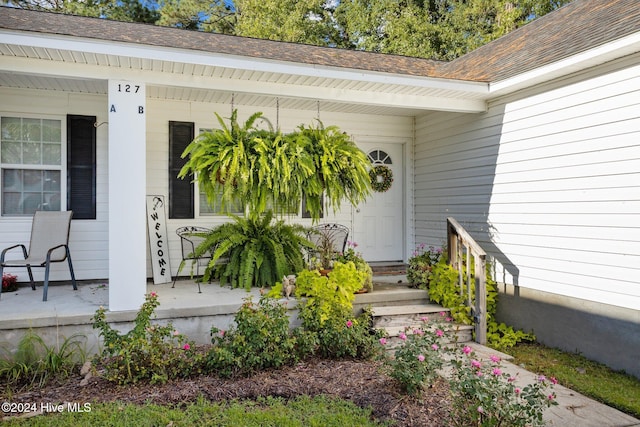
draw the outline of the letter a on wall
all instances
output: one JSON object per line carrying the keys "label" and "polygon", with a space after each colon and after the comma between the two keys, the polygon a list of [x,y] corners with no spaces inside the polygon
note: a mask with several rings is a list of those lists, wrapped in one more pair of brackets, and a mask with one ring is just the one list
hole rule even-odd
{"label": "letter a on wall", "polygon": [[158,195],[148,195],[146,199],[148,232],[154,284],[167,283],[172,281],[171,274],[167,229],[166,224],[166,213],[164,196]]}

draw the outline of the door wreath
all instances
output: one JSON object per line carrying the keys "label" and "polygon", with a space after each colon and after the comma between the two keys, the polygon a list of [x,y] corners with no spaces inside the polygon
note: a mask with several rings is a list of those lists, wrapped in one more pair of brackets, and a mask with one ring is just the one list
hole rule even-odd
{"label": "door wreath", "polygon": [[384,192],[388,191],[391,186],[393,182],[393,174],[390,168],[384,165],[379,165],[372,168],[369,172],[371,183],[372,189],[377,192]]}

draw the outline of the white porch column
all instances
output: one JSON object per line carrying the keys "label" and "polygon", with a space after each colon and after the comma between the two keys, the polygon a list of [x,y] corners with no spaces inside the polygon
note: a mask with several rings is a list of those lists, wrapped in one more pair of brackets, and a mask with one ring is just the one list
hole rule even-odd
{"label": "white porch column", "polygon": [[136,82],[109,80],[109,141],[108,145],[109,221],[109,310],[114,311],[138,310],[144,299],[146,291],[146,152],[145,84]]}

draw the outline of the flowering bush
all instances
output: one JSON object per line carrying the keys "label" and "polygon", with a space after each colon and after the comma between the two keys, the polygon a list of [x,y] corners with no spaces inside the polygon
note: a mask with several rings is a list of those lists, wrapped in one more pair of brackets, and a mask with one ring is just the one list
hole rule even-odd
{"label": "flowering bush", "polygon": [[100,306],[93,318],[93,329],[99,329],[104,342],[104,348],[97,361],[102,364],[105,369],[105,377],[120,384],[134,383],[140,380],[149,380],[153,383],[164,383],[173,378],[184,377],[200,372],[202,363],[202,359],[194,349],[193,343],[189,342],[185,336],[174,329],[171,323],[164,326],[151,323],[151,319],[159,303],[156,292],[151,292],[147,296],[134,321],[134,328],[125,334],[120,334],[107,323],[105,309]]}
{"label": "flowering bush", "polygon": [[15,275],[9,274],[7,273],[3,273],[2,278],[2,292],[11,292],[17,290],[17,276]]}
{"label": "flowering bush", "polygon": [[438,262],[442,254],[442,249],[430,246],[426,250],[426,244],[422,243],[416,247],[416,249],[409,260],[409,267],[407,271],[407,279],[414,287],[418,287],[428,289],[432,266]]}
{"label": "flowering bush", "polygon": [[221,331],[213,326],[211,330],[212,341],[214,345],[207,355],[207,368],[224,377],[229,377],[237,375],[248,375],[257,371],[269,368],[275,368],[293,363],[298,360],[297,339],[290,331],[286,305],[282,305],[272,298],[262,297],[258,304],[254,304],[249,297],[234,316],[235,326],[226,331]]}
{"label": "flowering bush", "polygon": [[453,426],[496,426],[500,425],[517,426],[543,426],[543,409],[553,405],[557,405],[555,393],[549,390],[557,381],[553,378],[547,379],[540,375],[534,383],[521,387],[515,385],[516,377],[504,372],[499,357],[492,355],[489,362],[480,361],[470,347],[466,346],[461,349],[453,350],[455,356],[451,362],[453,369],[450,384],[453,405],[451,414]]}
{"label": "flowering bush", "polygon": [[338,255],[337,259],[335,260],[344,264],[350,261],[353,262],[359,272],[365,273],[362,285],[362,289],[367,292],[371,292],[373,288],[373,273],[371,268],[367,262],[365,261],[360,252],[356,252],[355,248],[357,248],[358,244],[352,241],[347,241],[347,247],[346,251]]}
{"label": "flowering bush", "polygon": [[[398,382],[403,391],[411,395],[417,394],[425,387],[434,381],[438,376],[437,370],[443,366],[443,345],[444,327],[437,327],[433,330],[428,329],[428,318],[423,318],[421,328],[408,328],[398,336],[402,344],[395,350],[394,357],[386,359],[385,363],[390,376]],[[389,342],[384,338],[379,341],[384,346]]]}

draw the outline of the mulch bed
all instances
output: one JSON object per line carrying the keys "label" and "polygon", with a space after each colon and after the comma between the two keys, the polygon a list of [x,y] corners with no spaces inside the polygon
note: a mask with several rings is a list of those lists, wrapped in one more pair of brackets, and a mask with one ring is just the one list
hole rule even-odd
{"label": "mulch bed", "polygon": [[[443,380],[438,381],[416,398],[402,394],[393,380],[381,371],[380,362],[341,360],[329,360],[313,359],[287,368],[262,372],[247,378],[223,379],[212,376],[201,376],[191,379],[177,380],[161,385],[151,385],[146,383],[118,386],[100,377],[92,377],[87,385],[79,385],[82,378],[79,374],[62,381],[49,384],[41,389],[15,392],[10,395],[12,402],[50,402],[54,404],[66,402],[120,402],[138,404],[150,402],[162,405],[182,405],[193,401],[202,396],[216,403],[234,399],[251,400],[266,396],[280,397],[286,399],[302,395],[316,396],[323,395],[342,398],[364,408],[371,407],[375,418],[382,421],[393,421],[395,426],[446,426],[450,405],[447,383]],[[0,383],[1,391],[7,389]]]}

